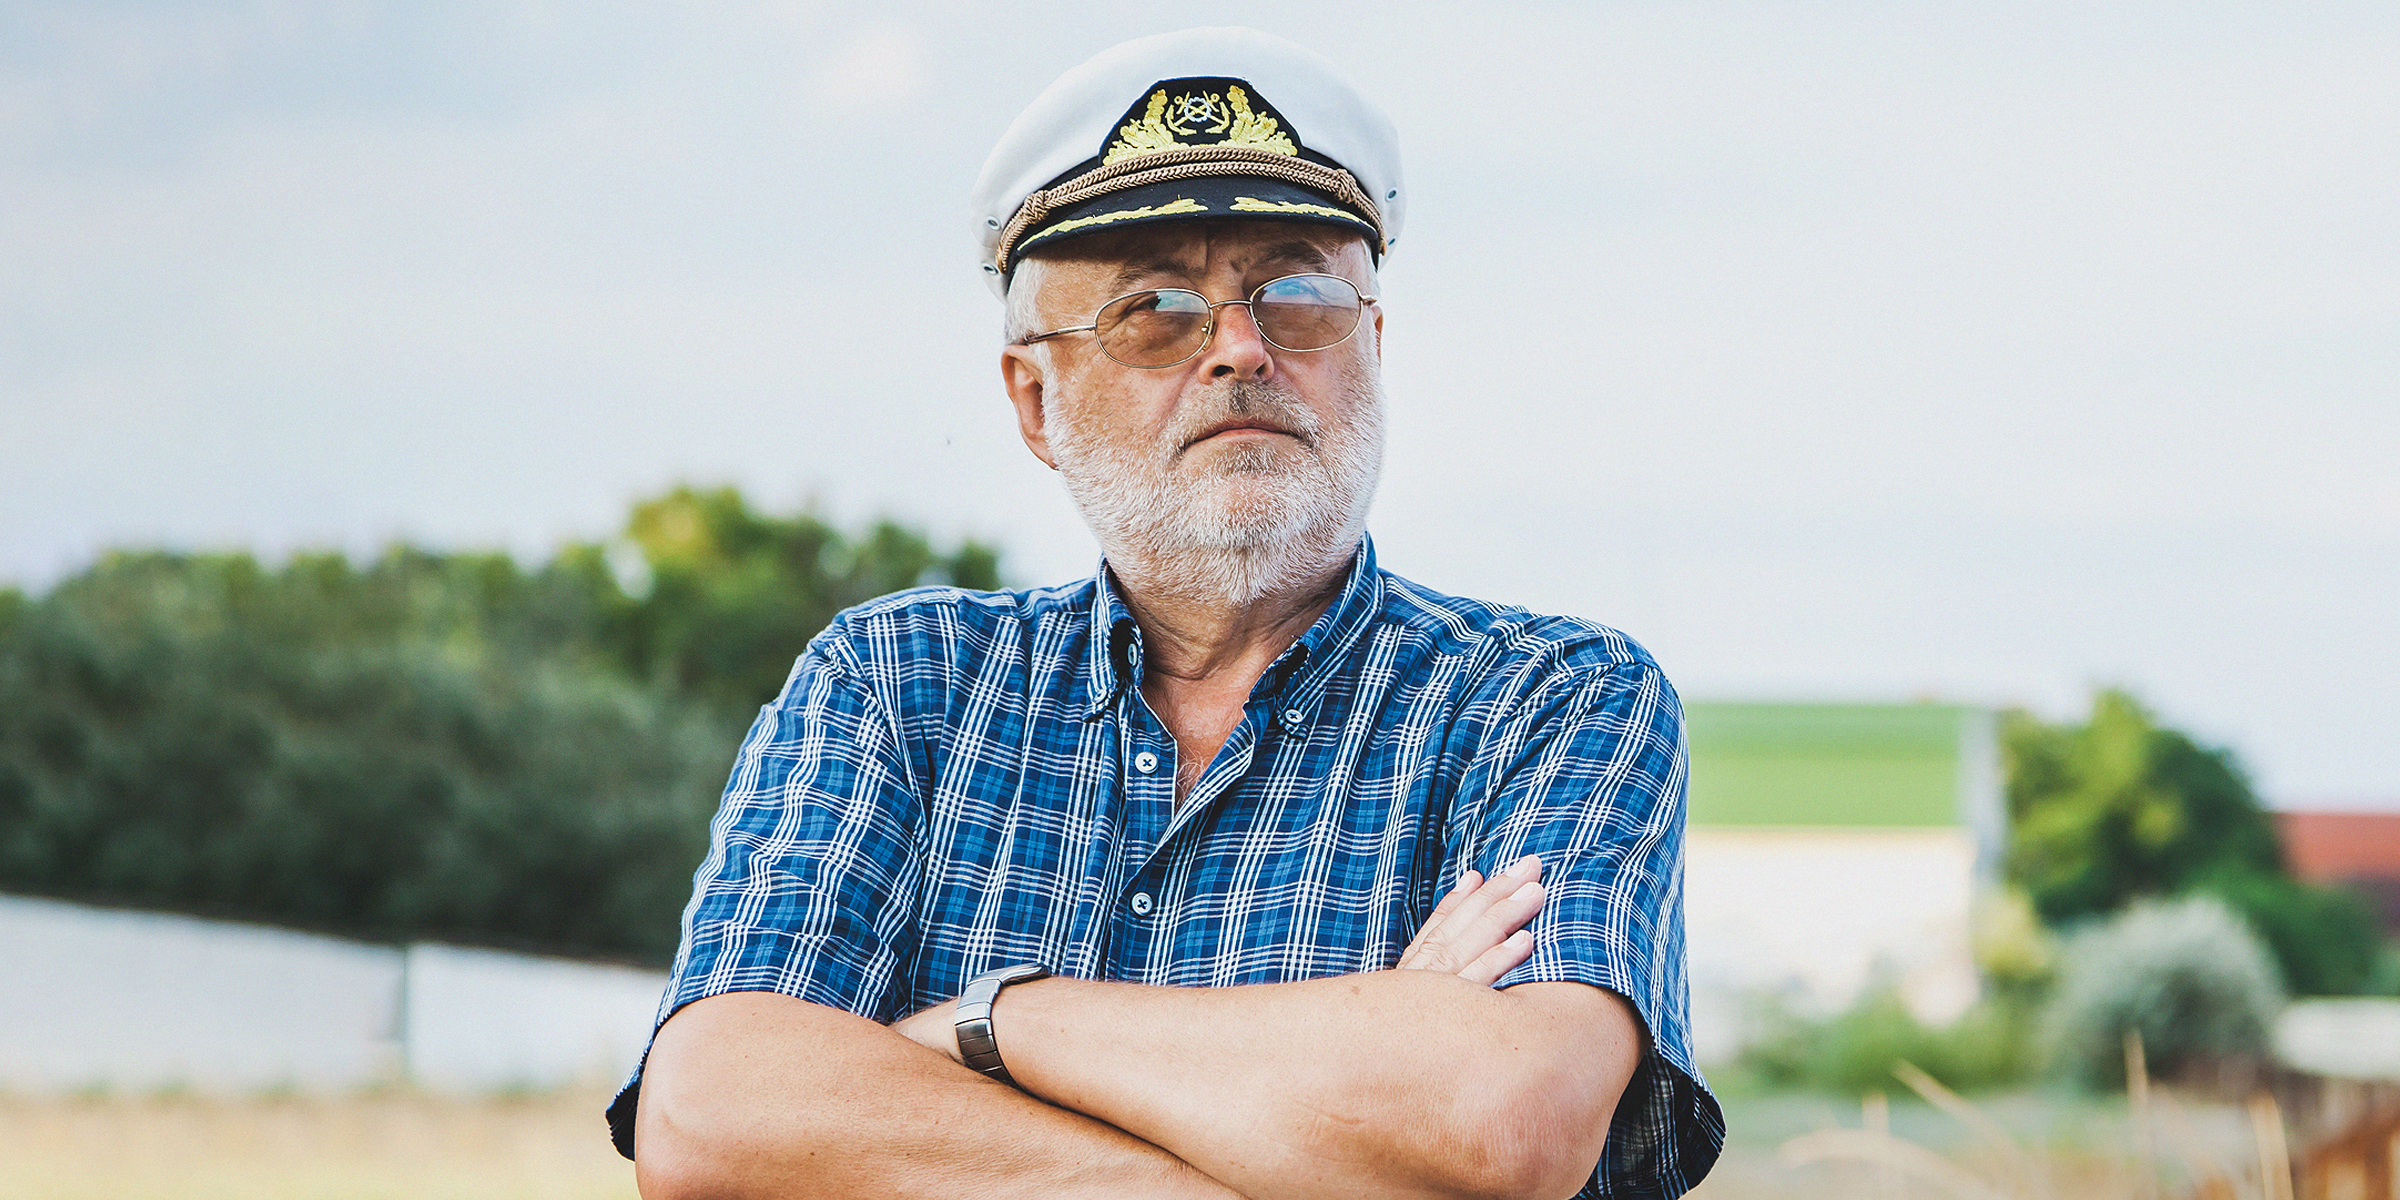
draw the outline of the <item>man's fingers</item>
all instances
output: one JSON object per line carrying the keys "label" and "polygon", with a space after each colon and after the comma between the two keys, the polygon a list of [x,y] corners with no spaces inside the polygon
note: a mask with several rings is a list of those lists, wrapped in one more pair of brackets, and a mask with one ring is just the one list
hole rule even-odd
{"label": "man's fingers", "polygon": [[[1548,893],[1537,883],[1527,882],[1508,897],[1491,903],[1477,918],[1462,926],[1454,919],[1443,937],[1426,941],[1416,954],[1415,961],[1404,965],[1468,976],[1470,968],[1486,961],[1486,956],[1514,939],[1529,952],[1531,941],[1527,927],[1545,902]],[[1524,959],[1521,952],[1489,974],[1492,979]]]}
{"label": "man's fingers", "polygon": [[1455,885],[1441,900],[1426,922],[1427,928],[1440,925],[1445,916],[1456,908],[1460,902],[1483,884],[1484,878],[1479,872],[1469,869],[1463,873]]}
{"label": "man's fingers", "polygon": [[1539,858],[1528,854],[1478,884],[1474,872],[1463,873],[1459,885],[1447,895],[1401,957],[1398,967],[1456,973],[1474,964],[1523,926],[1541,906],[1541,889],[1533,882],[1540,874]]}
{"label": "man's fingers", "polygon": [[1490,934],[1483,941],[1474,941],[1476,929],[1494,906],[1503,903],[1540,876],[1539,860],[1527,855],[1494,875],[1485,884],[1463,900],[1444,922],[1443,931],[1436,936],[1459,946],[1462,961],[1469,960],[1517,926],[1512,925]]}
{"label": "man's fingers", "polygon": [[1525,928],[1539,911],[1548,893],[1537,883],[1527,883],[1511,895],[1492,904],[1475,923],[1460,931],[1454,942],[1462,960],[1471,961]]}
{"label": "man's fingers", "polygon": [[1459,965],[1457,960],[1437,961],[1429,960],[1428,956],[1442,941],[1452,918],[1465,903],[1489,882],[1482,874],[1470,869],[1462,874],[1458,882],[1443,898],[1404,951],[1397,965],[1404,968],[1452,971]]}
{"label": "man's fingers", "polygon": [[1484,882],[1482,875],[1471,869],[1463,873],[1456,885],[1443,897],[1401,956],[1400,965],[1404,967],[1412,966],[1420,951],[1443,927],[1446,917],[1456,909],[1460,902]]}
{"label": "man's fingers", "polygon": [[1529,930],[1520,929],[1489,949],[1458,972],[1460,978],[1488,987],[1509,971],[1529,958],[1534,946],[1534,938]]}

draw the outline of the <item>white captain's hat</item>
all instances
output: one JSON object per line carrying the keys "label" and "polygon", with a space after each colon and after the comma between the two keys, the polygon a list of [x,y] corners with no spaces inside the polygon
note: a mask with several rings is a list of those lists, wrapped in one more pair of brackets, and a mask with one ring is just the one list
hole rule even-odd
{"label": "white captain's hat", "polygon": [[984,166],[972,196],[983,271],[1000,294],[1021,253],[1082,234],[1163,221],[1226,218],[1302,221],[1337,226],[1359,233],[1379,259],[1397,240],[1406,204],[1396,134],[1390,120],[1323,58],[1288,41],[1248,28],[1198,28],[1138,39],[1109,49],[1063,75],[1033,101],[1003,135]]}

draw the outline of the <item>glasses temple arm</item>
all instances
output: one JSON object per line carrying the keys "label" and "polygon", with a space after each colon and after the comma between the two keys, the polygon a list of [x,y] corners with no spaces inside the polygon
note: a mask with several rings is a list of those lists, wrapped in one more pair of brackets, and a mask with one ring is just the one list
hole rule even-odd
{"label": "glasses temple arm", "polygon": [[1093,332],[1097,330],[1097,324],[1088,324],[1083,326],[1069,327],[1025,336],[1017,340],[1014,344],[1021,345],[1029,345],[1067,334],[1081,332]]}

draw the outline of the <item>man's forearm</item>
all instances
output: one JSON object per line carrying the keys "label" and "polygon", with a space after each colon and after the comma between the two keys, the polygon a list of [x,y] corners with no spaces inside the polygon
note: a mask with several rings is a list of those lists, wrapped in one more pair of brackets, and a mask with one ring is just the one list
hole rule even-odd
{"label": "man's forearm", "polygon": [[[1527,856],[1488,879],[1468,870],[1427,919],[1393,970],[1284,984],[1208,989],[1041,979],[1005,990],[993,1018],[1010,1071],[1032,1093],[1128,1131],[1251,1197],[1563,1196],[1576,1190],[1599,1156],[1611,1112],[1642,1051],[1639,1024],[1621,998],[1581,984],[1539,982],[1496,993],[1489,986],[1532,953],[1529,923],[1543,903],[1539,862]],[[957,1060],[953,1002],[911,1016],[893,1027],[917,1043]]]}
{"label": "man's forearm", "polygon": [[1006,990],[993,1017],[1010,1071],[1028,1091],[1144,1138],[1253,1198],[1488,1195],[1564,1196],[1575,1191],[1598,1158],[1610,1115],[1641,1051],[1640,1030],[1621,998],[1578,984],[1533,984],[1500,993],[1453,975],[1426,971],[1388,971],[1286,984],[1228,988],[1161,988],[1057,978]]}
{"label": "man's forearm", "polygon": [[637,1126],[637,1180],[645,1199],[777,1197],[1038,1197],[1042,1200],[1145,1197],[1239,1200],[1235,1193],[1161,1149],[1100,1121],[1046,1104],[984,1078],[863,1018],[792,998],[760,993],[737,993],[700,1001],[682,1010],[661,1029],[645,1068]]}

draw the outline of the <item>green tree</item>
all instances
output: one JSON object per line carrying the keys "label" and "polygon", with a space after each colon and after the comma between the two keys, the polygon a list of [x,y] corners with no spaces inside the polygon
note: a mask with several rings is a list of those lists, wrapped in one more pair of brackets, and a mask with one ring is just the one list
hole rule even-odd
{"label": "green tree", "polygon": [[15,890],[263,920],[375,938],[439,938],[658,961],[672,949],[674,920],[729,748],[719,723],[646,693],[575,650],[533,598],[545,585],[475,556],[450,561],[402,551],[360,571],[331,556],[308,556],[272,572],[245,556],[114,555],[16,619],[0,651],[0,885]]}
{"label": "green tree", "polygon": [[2055,726],[2021,712],[2011,714],[2002,728],[2010,822],[2008,872],[2046,922],[2057,926],[2116,913],[2138,898],[2206,892],[2231,903],[2268,943],[2290,989],[2305,995],[2353,992],[2367,979],[2379,949],[2371,920],[2356,897],[2294,881],[2286,872],[2275,827],[2232,755],[2160,726],[2132,697],[2114,690],[2100,692],[2087,722]]}
{"label": "green tree", "polygon": [[2051,726],[2021,712],[2010,714],[2003,730],[2011,823],[2010,874],[2050,923],[2116,911],[2137,896],[2175,893],[2226,867],[2273,872],[2280,868],[2275,830],[2228,753],[2202,748],[2178,731],[2159,728],[2133,698],[2114,690],[2098,694],[2090,720],[2079,726]]}
{"label": "green tree", "polygon": [[445,554],[399,546],[366,563],[312,553],[271,568],[244,554],[114,553],[38,598],[0,589],[0,889],[260,920],[381,939],[427,938],[664,962],[734,749],[755,705],[772,693],[806,642],[840,606],[923,581],[996,585],[996,555],[972,543],[937,554],[922,537],[886,522],[853,539],[811,517],[761,517],[732,492],[678,492],[636,507],[628,535],[644,554],[653,586],[627,593],[601,545],[576,545],[535,569],[498,554]]}
{"label": "green tree", "polygon": [[923,536],[889,521],[876,522],[862,538],[849,538],[811,514],[771,517],[752,510],[737,491],[680,489],[636,506],[625,535],[639,549],[649,576],[645,595],[623,600],[609,631],[612,646],[629,673],[744,714],[775,696],[801,648],[843,608],[898,590],[940,582],[979,590],[999,587],[997,553],[971,540],[947,554],[937,553]]}

